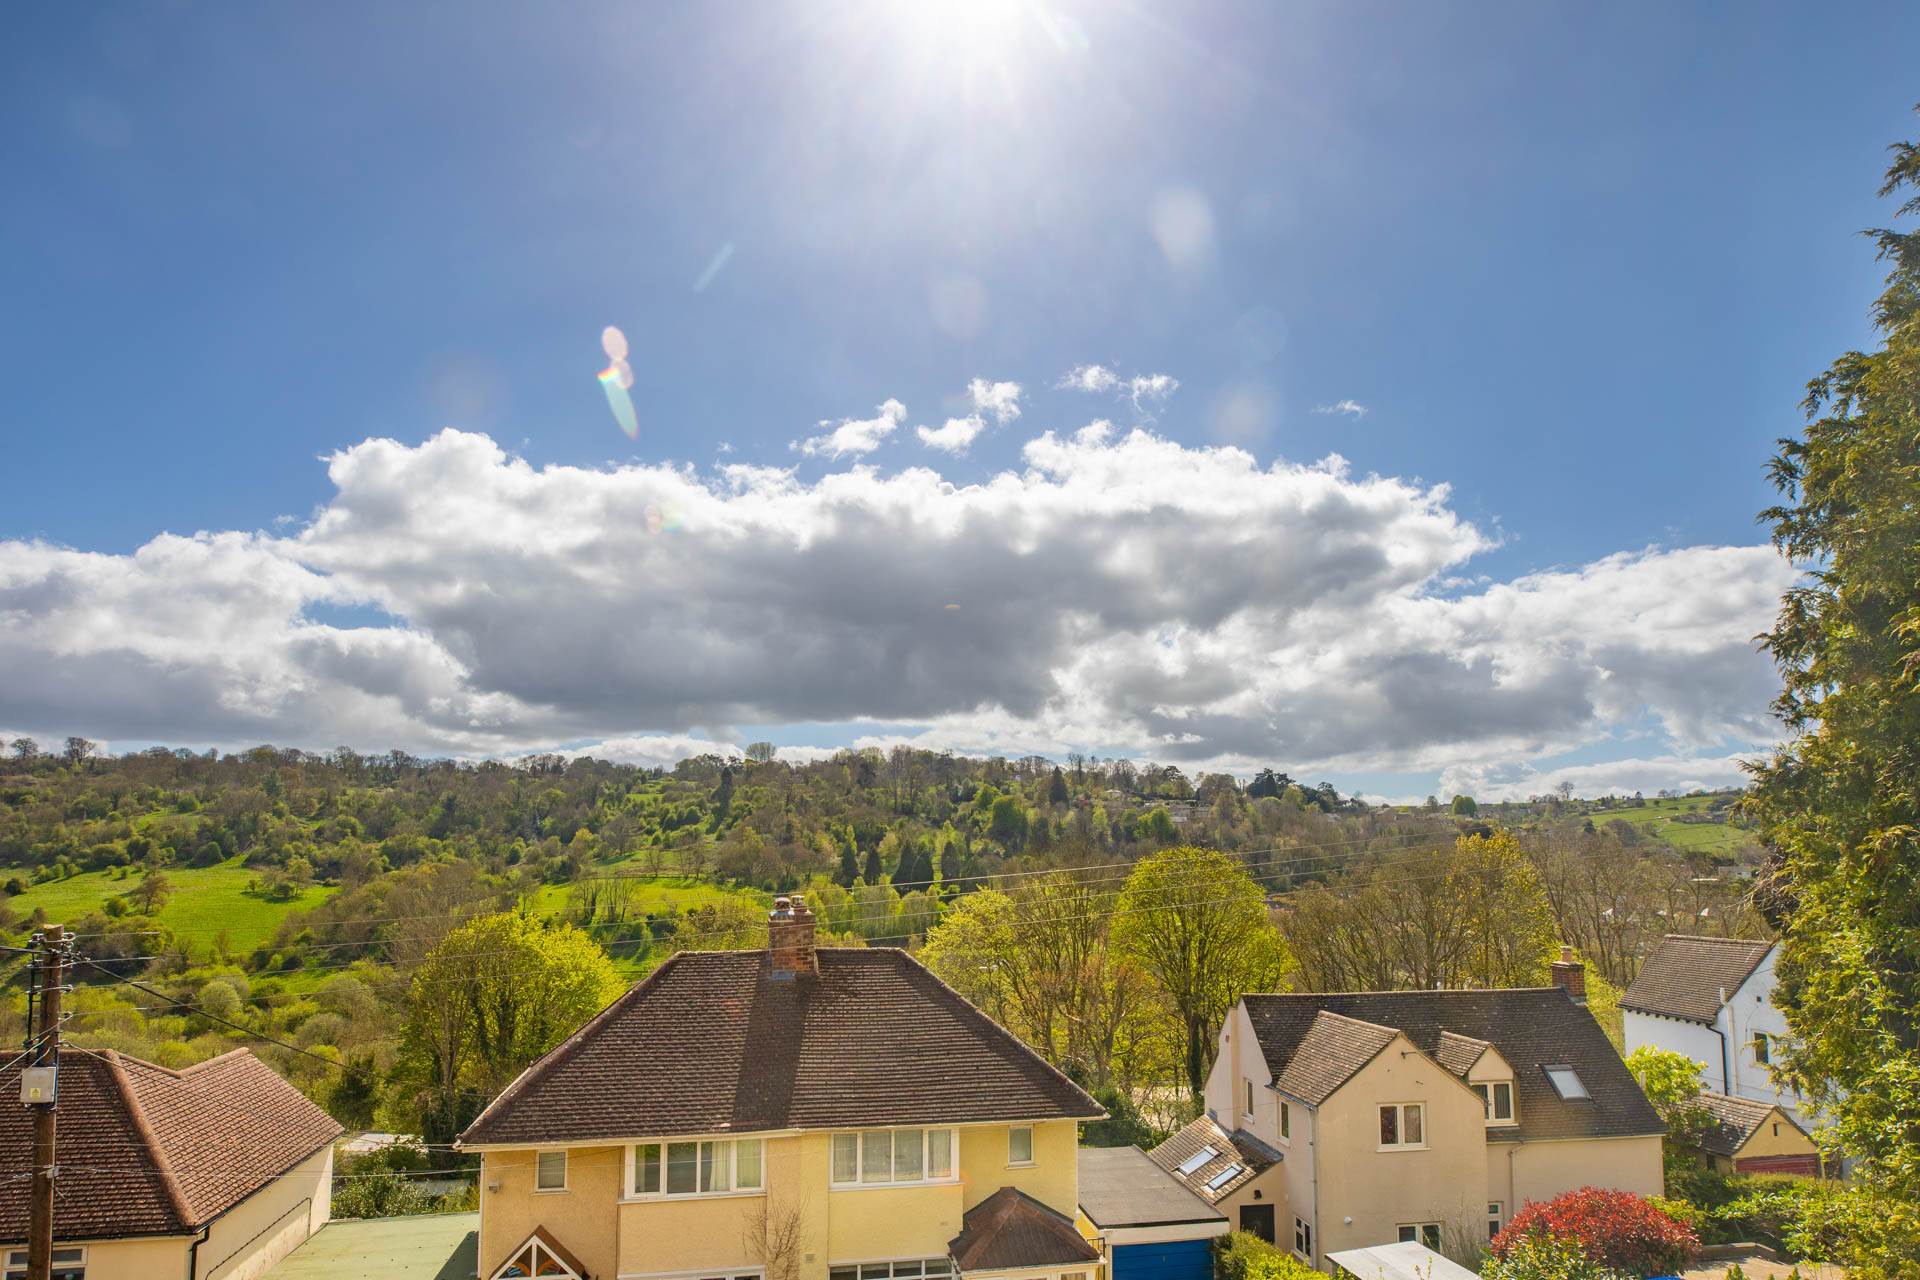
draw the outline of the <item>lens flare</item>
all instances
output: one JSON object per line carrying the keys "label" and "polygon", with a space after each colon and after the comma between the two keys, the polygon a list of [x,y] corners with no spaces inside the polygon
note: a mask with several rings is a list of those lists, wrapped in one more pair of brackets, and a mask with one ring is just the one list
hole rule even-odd
{"label": "lens flare", "polygon": [[625,335],[617,327],[607,326],[601,336],[602,346],[611,363],[597,375],[617,423],[628,439],[637,439],[638,431],[637,414],[629,392],[634,384],[634,375],[628,362],[629,346]]}

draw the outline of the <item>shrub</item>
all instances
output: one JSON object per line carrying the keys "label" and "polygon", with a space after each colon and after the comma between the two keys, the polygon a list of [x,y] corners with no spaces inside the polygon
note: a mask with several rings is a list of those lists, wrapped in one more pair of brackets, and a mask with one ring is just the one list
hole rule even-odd
{"label": "shrub", "polygon": [[1539,1233],[1525,1236],[1509,1243],[1503,1255],[1487,1259],[1481,1274],[1484,1280],[1638,1280],[1592,1259],[1574,1241]]}
{"label": "shrub", "polygon": [[1320,1280],[1319,1274],[1301,1263],[1290,1254],[1248,1232],[1236,1231],[1214,1239],[1214,1269],[1217,1280]]}
{"label": "shrub", "polygon": [[1588,1187],[1563,1194],[1550,1201],[1527,1203],[1492,1243],[1494,1257],[1504,1259],[1523,1238],[1537,1234],[1573,1243],[1586,1257],[1612,1270],[1643,1277],[1682,1270],[1699,1244],[1696,1233],[1644,1197],[1628,1192]]}

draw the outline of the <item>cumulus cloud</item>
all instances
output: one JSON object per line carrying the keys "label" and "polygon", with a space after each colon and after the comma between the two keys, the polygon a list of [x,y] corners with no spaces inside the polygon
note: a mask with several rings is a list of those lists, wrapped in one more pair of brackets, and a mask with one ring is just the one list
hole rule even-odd
{"label": "cumulus cloud", "polygon": [[987,430],[989,416],[1001,426],[1019,417],[1021,388],[1018,383],[1007,381],[995,382],[977,377],[970,382],[967,392],[973,411],[965,417],[950,418],[939,428],[917,427],[917,435],[928,447],[957,455],[965,454],[976,439]]}
{"label": "cumulus cloud", "polygon": [[[1651,726],[1649,754],[1691,760],[1770,740],[1771,673],[1749,638],[1767,626],[1792,573],[1768,547],[1651,548],[1441,594],[1493,540],[1450,508],[1447,488],[1352,472],[1342,460],[1263,465],[1237,447],[1196,447],[1102,423],[1026,442],[1020,467],[962,486],[923,466],[886,476],[859,466],[805,482],[789,470],[738,464],[710,476],[670,466],[532,467],[485,436],[448,430],[418,445],[368,439],[328,460],[333,496],[299,533],[160,536],[130,555],[85,553],[33,542],[0,542],[0,720],[48,740],[70,731],[100,738],[507,754],[584,741],[651,761],[733,724],[838,724],[837,740],[873,735],[974,752],[1095,750],[1242,771],[1270,762],[1304,772],[1406,771],[1549,759],[1626,730]],[[648,510],[678,511],[678,528],[649,534]]]}
{"label": "cumulus cloud", "polygon": [[1720,755],[1664,755],[1573,765],[1539,767],[1524,761],[1455,766],[1441,771],[1438,796],[1465,794],[1484,800],[1524,799],[1551,792],[1563,782],[1571,784],[1576,795],[1587,797],[1656,792],[1664,788],[1682,791],[1722,789],[1743,786],[1749,778],[1742,766],[1760,754],[1752,751]]}
{"label": "cumulus cloud", "polygon": [[1341,400],[1335,403],[1316,406],[1314,413],[1326,415],[1343,415],[1358,418],[1366,416],[1369,411],[1367,407],[1350,398]]}
{"label": "cumulus cloud", "polygon": [[823,434],[792,442],[789,447],[807,456],[837,459],[850,455],[863,455],[873,451],[902,424],[906,415],[906,408],[900,401],[890,398],[877,407],[875,416],[868,419],[823,420],[818,424]]}
{"label": "cumulus cloud", "polygon": [[1157,373],[1124,377],[1109,368],[1096,364],[1083,364],[1071,370],[1056,383],[1056,389],[1076,390],[1095,394],[1114,393],[1128,398],[1138,410],[1145,402],[1165,400],[1180,385],[1177,379],[1166,373]]}

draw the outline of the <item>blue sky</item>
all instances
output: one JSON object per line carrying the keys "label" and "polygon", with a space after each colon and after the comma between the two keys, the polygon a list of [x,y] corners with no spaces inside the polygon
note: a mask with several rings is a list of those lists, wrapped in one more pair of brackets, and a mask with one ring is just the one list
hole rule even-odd
{"label": "blue sky", "polygon": [[[1265,467],[1344,456],[1349,475],[1448,485],[1444,511],[1480,535],[1382,590],[1449,598],[1650,549],[1754,547],[1769,442],[1795,428],[1803,384],[1843,347],[1861,344],[1879,275],[1859,231],[1891,216],[1874,197],[1887,143],[1912,132],[1920,9],[1890,4],[1839,23],[1806,5],[1049,5],[986,5],[102,6],[26,14],[0,54],[0,239],[0,341],[9,392],[1,403],[0,533],[15,557],[6,587],[42,590],[18,652],[58,660],[85,596],[158,535],[264,531],[252,548],[328,581],[289,586],[297,624],[408,633],[326,639],[378,668],[366,645],[430,644],[464,696],[509,700],[462,714],[493,737],[431,728],[370,675],[356,692],[400,702],[358,718],[267,707],[261,688],[320,677],[284,651],[259,670],[210,669],[137,715],[0,689],[0,729],[85,731],[118,742],[380,735],[453,751],[766,731],[815,746],[971,724],[936,741],[1030,747],[1155,754],[1149,707],[1222,715],[1229,691],[1174,694],[1119,675],[1125,659],[1078,673],[1121,720],[1040,715],[1045,679],[1009,693],[990,679],[942,697],[678,697],[635,668],[628,711],[602,719],[559,712],[585,698],[483,672],[531,667],[484,651],[503,625],[410,593],[325,542],[321,509],[351,504],[325,459],[375,438],[423,451],[444,427],[488,437],[511,458],[658,483],[725,464],[788,468],[811,502],[851,467],[930,467],[960,488],[1033,466],[1027,442],[1111,418],[1115,442],[1138,425],[1191,456],[1230,444]],[[1299,719],[1354,714],[1269,696],[1259,713],[1193,761],[1306,763],[1349,785],[1395,794],[1609,759],[1720,759],[1765,740],[1747,708],[1678,712],[1653,691],[1637,702],[1437,736],[1420,752],[1292,732]],[[1019,384],[1018,417],[989,416],[962,457],[924,448],[913,428],[968,416],[973,378]],[[606,324],[629,335],[640,433],[617,431],[595,377]],[[894,399],[903,416],[872,452],[830,459],[791,446]],[[1273,653],[1202,604],[1147,622],[1092,604],[1100,636],[1172,627]],[[1086,364],[1178,380],[1166,397],[1079,393],[1054,384]],[[94,655],[133,689],[181,659],[125,644]],[[672,570],[680,592],[698,592],[711,530],[692,517]],[[251,706],[253,722],[192,715],[196,699]],[[1752,610],[1684,624],[1751,636]],[[98,556],[51,567],[48,547]],[[1459,722],[1486,697],[1433,711]]]}

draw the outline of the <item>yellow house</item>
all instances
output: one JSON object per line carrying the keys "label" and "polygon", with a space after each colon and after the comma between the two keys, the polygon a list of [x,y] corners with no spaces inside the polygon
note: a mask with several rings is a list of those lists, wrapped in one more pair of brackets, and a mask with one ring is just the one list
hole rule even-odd
{"label": "yellow house", "polygon": [[[119,1053],[66,1049],[59,1063],[53,1267],[54,1280],[255,1280],[328,1221],[334,1139],[342,1132],[338,1124],[247,1050],[239,1049],[177,1072]],[[28,1212],[25,1180],[10,1179],[0,1188],[0,1275],[25,1275]],[[29,1109],[9,1104],[0,1108],[0,1150],[23,1155],[31,1149]],[[0,1072],[0,1088],[17,1092],[18,1071]]]}
{"label": "yellow house", "polygon": [[1567,958],[1555,966],[1555,986],[1531,989],[1246,996],[1227,1018],[1205,1092],[1206,1114],[1151,1154],[1156,1161],[1243,1228],[1265,1236],[1319,1267],[1329,1253],[1411,1240],[1447,1254],[1470,1257],[1524,1204],[1587,1185],[1661,1194],[1663,1123],[1583,1002],[1584,969]]}
{"label": "yellow house", "polygon": [[490,1280],[536,1275],[587,1280],[923,1280],[940,1277],[1098,1280],[1098,1253],[1076,1227],[1078,1122],[1105,1114],[1092,1098],[903,952],[885,948],[815,948],[813,915],[798,898],[776,903],[764,952],[680,952],[509,1085],[461,1136],[461,1147],[482,1153],[478,1274]]}
{"label": "yellow house", "polygon": [[1724,1173],[1771,1173],[1815,1177],[1824,1172],[1820,1148],[1787,1109],[1779,1105],[1710,1091],[1701,1093],[1701,1101],[1713,1122],[1700,1139],[1701,1153],[1705,1164]]}

